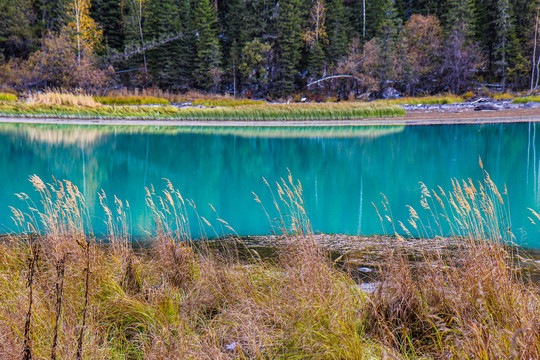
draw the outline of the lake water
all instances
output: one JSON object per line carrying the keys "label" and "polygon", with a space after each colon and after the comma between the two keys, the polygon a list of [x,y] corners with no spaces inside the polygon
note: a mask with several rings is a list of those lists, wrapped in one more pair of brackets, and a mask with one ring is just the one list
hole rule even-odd
{"label": "lake water", "polygon": [[[451,178],[481,180],[483,175],[478,158],[501,190],[507,185],[513,232],[518,243],[540,249],[540,232],[529,220],[529,207],[540,212],[540,125],[533,123],[518,124],[320,128],[217,128],[131,127],[0,125],[0,169],[2,176],[0,190],[0,228],[3,232],[16,231],[9,206],[25,209],[26,205],[15,197],[15,193],[24,192],[39,200],[28,179],[34,173],[48,183],[53,178],[69,180],[76,184],[86,196],[95,232],[103,232],[104,213],[99,203],[97,192],[103,189],[111,200],[114,195],[129,202],[134,234],[143,234],[151,225],[150,214],[145,205],[145,187],[153,185],[157,192],[165,188],[167,178],[187,198],[197,203],[197,212],[212,223],[216,232],[221,232],[217,216],[226,220],[239,235],[269,234],[272,229],[262,208],[254,199],[253,191],[259,196],[272,217],[276,215],[265,179],[272,185],[290,172],[303,185],[305,205],[315,231],[330,233],[361,234],[375,234],[383,232],[372,203],[380,204],[384,194],[390,203],[394,219],[404,221],[408,218],[407,204],[420,209],[420,181],[431,188],[439,185],[446,190],[451,188]],[[214,235],[214,230],[206,229],[208,237]]]}

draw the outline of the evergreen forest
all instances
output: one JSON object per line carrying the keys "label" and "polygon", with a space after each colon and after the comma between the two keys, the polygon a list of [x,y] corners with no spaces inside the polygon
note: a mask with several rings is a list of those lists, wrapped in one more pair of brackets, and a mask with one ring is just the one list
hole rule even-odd
{"label": "evergreen forest", "polygon": [[481,87],[499,91],[532,91],[539,83],[538,13],[540,2],[531,0],[0,0],[0,87],[32,92],[41,89],[81,90],[87,93],[100,94],[112,89],[141,89],[154,88],[177,93],[192,91],[236,95],[253,98],[283,99],[295,94],[318,94],[324,96],[377,98],[399,96],[421,96],[446,92],[460,94]]}

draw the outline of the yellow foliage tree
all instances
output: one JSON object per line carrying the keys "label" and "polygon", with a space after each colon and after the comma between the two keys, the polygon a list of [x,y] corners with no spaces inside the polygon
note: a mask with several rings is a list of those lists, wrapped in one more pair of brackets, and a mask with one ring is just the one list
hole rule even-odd
{"label": "yellow foliage tree", "polygon": [[328,42],[328,37],[326,31],[326,27],[325,23],[326,19],[326,8],[323,0],[317,0],[313,6],[311,10],[310,17],[310,28],[304,31],[303,36],[304,41],[310,46],[313,46],[319,44],[326,45]]}
{"label": "yellow foliage tree", "polygon": [[100,46],[103,32],[98,27],[95,21],[90,16],[90,9],[91,5],[90,0],[71,0],[70,5],[71,20],[67,25],[68,30],[73,33],[76,41],[77,53],[77,60],[80,64],[81,58],[81,53],[85,50],[91,52]]}

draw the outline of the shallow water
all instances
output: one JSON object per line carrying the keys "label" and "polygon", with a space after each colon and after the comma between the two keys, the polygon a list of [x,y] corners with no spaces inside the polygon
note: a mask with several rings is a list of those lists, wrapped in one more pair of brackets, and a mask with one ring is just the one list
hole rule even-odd
{"label": "shallow water", "polygon": [[[271,218],[276,217],[268,187],[264,184],[263,177],[272,185],[289,172],[302,183],[306,208],[314,230],[328,233],[377,234],[384,232],[372,203],[378,204],[380,212],[383,193],[390,203],[393,219],[407,222],[409,204],[420,212],[420,181],[432,188],[439,185],[446,190],[451,188],[451,178],[481,180],[483,175],[478,158],[501,190],[507,185],[513,235],[520,244],[540,249],[540,232],[529,220],[530,208],[540,212],[540,125],[533,123],[520,124],[318,128],[215,128],[131,127],[0,125],[0,170],[3,175],[0,190],[0,231],[18,231],[12,220],[9,205],[24,209],[28,206],[13,195],[24,192],[39,200],[28,180],[30,175],[36,174],[48,183],[53,178],[72,180],[86,196],[88,206],[93,216],[93,227],[97,234],[104,231],[104,213],[99,204],[98,191],[105,190],[111,204],[113,196],[129,201],[133,233],[142,235],[152,222],[145,204],[145,187],[153,185],[158,192],[165,188],[167,178],[185,197],[197,203],[197,213],[212,224],[213,228],[204,226],[202,231],[209,237],[229,232],[215,217],[224,218],[239,235],[267,234],[273,231],[266,214],[254,199],[253,191],[260,197]],[[196,238],[202,232],[192,211],[191,230]]]}

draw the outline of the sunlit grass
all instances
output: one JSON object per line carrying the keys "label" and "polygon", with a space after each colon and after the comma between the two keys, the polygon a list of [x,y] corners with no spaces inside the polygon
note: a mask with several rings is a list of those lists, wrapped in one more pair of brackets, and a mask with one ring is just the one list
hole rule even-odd
{"label": "sunlit grass", "polygon": [[35,105],[39,105],[51,107],[59,106],[88,107],[98,107],[99,105],[92,96],[88,95],[79,95],[66,93],[56,92],[46,92],[44,93],[34,93],[29,96],[26,100],[27,104]]}
{"label": "sunlit grass", "polygon": [[95,97],[95,100],[99,103],[105,105],[160,105],[165,106],[169,105],[169,101],[167,99],[149,96],[124,96],[122,97]]}
{"label": "sunlit grass", "polygon": [[516,97],[513,94],[509,93],[498,93],[500,94],[495,94],[493,97],[494,100],[512,100]]}
{"label": "sunlit grass", "polygon": [[258,105],[262,105],[267,102],[261,100],[239,99],[231,99],[201,99],[193,100],[191,105],[200,105],[208,107],[232,107],[239,106]]}
{"label": "sunlit grass", "polygon": [[439,96],[417,97],[404,97],[396,99],[378,100],[375,102],[380,104],[401,105],[420,105],[418,104],[427,105],[451,104],[464,102],[464,98],[460,96],[454,95],[441,95]]}
{"label": "sunlit grass", "polygon": [[540,96],[529,96],[525,97],[518,97],[513,99],[512,102],[513,103],[520,104],[524,104],[528,102],[540,102]]}

